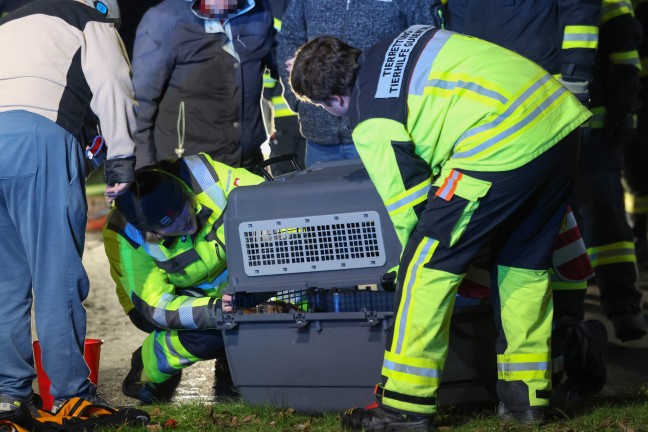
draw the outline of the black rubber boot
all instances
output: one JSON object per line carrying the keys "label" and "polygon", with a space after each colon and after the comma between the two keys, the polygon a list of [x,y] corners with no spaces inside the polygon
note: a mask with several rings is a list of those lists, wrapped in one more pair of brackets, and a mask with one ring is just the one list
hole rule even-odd
{"label": "black rubber boot", "polygon": [[367,432],[427,431],[431,431],[436,429],[433,418],[428,416],[418,416],[407,414],[389,409],[381,406],[376,403],[364,408],[354,408],[346,411],[341,418],[341,424],[345,429],[356,430],[363,430]]}
{"label": "black rubber boot", "polygon": [[[527,384],[522,381],[504,381],[500,380],[497,384],[497,393],[500,400],[498,408],[498,414],[501,418],[527,424],[540,424],[544,423],[546,416],[546,406],[530,406],[529,391]],[[549,391],[545,397],[549,398]]]}
{"label": "black rubber boot", "polygon": [[131,361],[131,368],[124,380],[122,384],[122,392],[127,396],[139,400],[144,404],[151,404],[157,402],[166,402],[170,401],[181,379],[181,373],[174,375],[164,383],[155,383],[142,381],[141,378],[144,367],[141,352],[142,348],[140,347],[133,353]]}
{"label": "black rubber boot", "polygon": [[214,386],[214,392],[215,396],[222,400],[226,398],[236,398],[240,396],[233,382],[226,355],[224,352],[216,357],[214,376],[215,381]]}

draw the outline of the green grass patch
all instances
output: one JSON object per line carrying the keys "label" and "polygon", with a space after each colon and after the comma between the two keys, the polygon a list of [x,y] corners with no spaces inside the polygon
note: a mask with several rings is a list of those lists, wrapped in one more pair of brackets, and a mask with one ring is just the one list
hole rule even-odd
{"label": "green grass patch", "polygon": [[[569,407],[564,410],[552,410],[550,420],[542,426],[529,426],[503,421],[497,418],[495,406],[476,406],[444,409],[437,417],[437,424],[440,431],[502,432],[533,431],[567,432],[617,431],[622,432],[648,432],[648,389],[642,388],[626,396],[612,397],[596,396],[577,406]],[[234,431],[247,432],[273,431],[340,432],[344,430],[339,426],[339,414],[330,414],[318,416],[299,414],[290,409],[282,409],[271,407],[252,407],[242,402],[216,403],[205,403],[194,402],[169,405],[156,405],[143,407],[151,416],[152,424],[144,428],[125,427],[118,429],[123,432],[138,431],[163,431],[169,429],[180,431]]]}

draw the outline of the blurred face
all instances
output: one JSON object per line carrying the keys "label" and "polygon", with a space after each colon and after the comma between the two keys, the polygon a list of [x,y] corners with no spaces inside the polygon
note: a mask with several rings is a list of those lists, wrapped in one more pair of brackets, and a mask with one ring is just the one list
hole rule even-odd
{"label": "blurred face", "polygon": [[238,0],[201,0],[200,4],[201,6],[201,12],[208,15],[222,15],[228,13],[235,12],[237,9]]}
{"label": "blurred face", "polygon": [[158,229],[154,231],[157,234],[162,236],[169,237],[195,234],[197,230],[197,224],[195,211],[189,201],[187,201],[184,207],[171,224],[163,228]]}

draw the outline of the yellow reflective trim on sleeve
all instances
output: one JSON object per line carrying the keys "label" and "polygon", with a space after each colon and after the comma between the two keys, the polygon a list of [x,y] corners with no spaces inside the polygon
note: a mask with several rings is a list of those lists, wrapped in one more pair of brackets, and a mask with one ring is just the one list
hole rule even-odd
{"label": "yellow reflective trim on sleeve", "polygon": [[625,208],[626,212],[633,214],[648,214],[648,196],[637,196],[626,192],[625,195]]}
{"label": "yellow reflective trim on sleeve", "polygon": [[266,88],[273,88],[277,85],[277,80],[273,79],[270,74],[266,72],[263,76],[263,87]]}
{"label": "yellow reflective trim on sleeve", "polygon": [[587,250],[592,266],[596,267],[600,265],[628,262],[636,263],[636,257],[633,242],[615,242],[607,245],[587,248]]}
{"label": "yellow reflective trim on sleeve", "polygon": [[562,47],[564,49],[580,48],[591,49],[596,49],[598,45],[598,35],[599,31],[597,26],[569,26],[565,26]]}
{"label": "yellow reflective trim on sleeve", "polygon": [[628,2],[624,0],[603,0],[603,8],[600,23],[602,24],[607,22],[616,17],[621,15],[628,14],[634,16],[632,5]]}
{"label": "yellow reflective trim on sleeve", "polygon": [[283,96],[273,96],[272,100],[274,112],[275,117],[282,117],[295,116],[296,114],[289,107]]}
{"label": "yellow reflective trim on sleeve", "polygon": [[274,18],[273,21],[273,25],[274,27],[277,31],[278,33],[281,29],[282,25],[282,20],[278,18]]}
{"label": "yellow reflective trim on sleeve", "polygon": [[642,70],[642,66],[639,58],[639,54],[637,50],[630,50],[632,51],[620,52],[615,52],[610,54],[609,58],[612,64],[626,64],[631,65],[637,67],[638,70]]}

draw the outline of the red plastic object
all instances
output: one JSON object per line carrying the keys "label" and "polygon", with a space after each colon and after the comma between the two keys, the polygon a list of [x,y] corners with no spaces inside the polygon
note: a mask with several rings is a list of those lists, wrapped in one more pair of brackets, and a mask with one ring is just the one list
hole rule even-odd
{"label": "red plastic object", "polygon": [[[51,410],[54,400],[53,396],[50,393],[50,381],[42,366],[40,345],[38,341],[34,341],[33,345],[35,369],[36,369],[39,392],[43,402],[43,410]],[[101,346],[104,340],[96,339],[86,339],[84,349],[84,358],[90,370],[89,380],[96,385],[98,380]]]}

